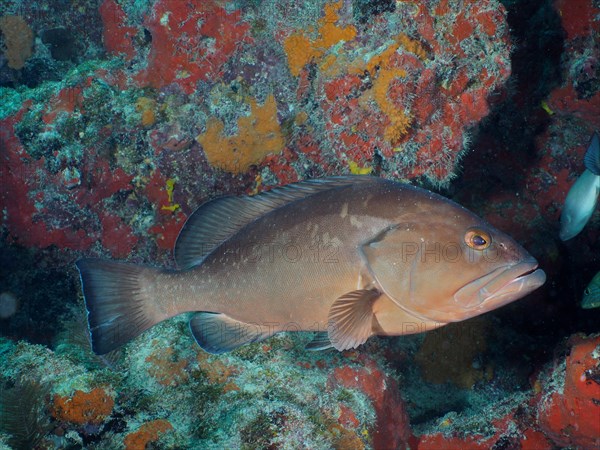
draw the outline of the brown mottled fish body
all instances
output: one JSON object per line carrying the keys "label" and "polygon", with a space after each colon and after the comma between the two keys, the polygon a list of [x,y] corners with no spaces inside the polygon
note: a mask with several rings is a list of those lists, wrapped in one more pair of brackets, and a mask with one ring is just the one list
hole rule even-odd
{"label": "brown mottled fish body", "polygon": [[[168,271],[90,259],[78,262],[87,306],[94,350],[102,354],[124,343],[155,323],[184,312],[199,311],[191,322],[192,331],[199,344],[208,351],[217,353],[259,340],[281,331],[319,331],[312,349],[332,346],[340,350],[356,347],[373,335],[398,335],[419,332],[480,314],[521,297],[542,284],[545,278],[536,261],[514,241],[459,205],[431,192],[404,184],[371,177],[341,177],[300,183],[252,197],[230,197],[214,200],[200,207],[188,220],[177,242],[175,256],[181,271]],[[129,321],[132,306],[139,314]],[[122,292],[116,292],[116,278]],[[126,293],[130,300],[119,298]]]}
{"label": "brown mottled fish body", "polygon": [[[391,197],[389,192],[384,193],[381,184],[376,188],[361,183],[314,194],[312,198],[290,203],[259,218],[222,245],[219,252],[210,253],[201,265],[183,273],[174,274],[173,283],[180,283],[202,290],[206,302],[201,310],[221,312],[239,320],[254,323],[273,321],[280,323],[295,322],[305,330],[317,323],[326,326],[328,312],[334,300],[350,290],[361,288],[359,279],[363,263],[356,249],[365,241],[393,222],[390,211],[382,207],[386,197],[373,201],[375,195]],[[179,314],[181,306],[186,311],[199,311],[198,296],[189,291],[180,297],[172,313]]]}

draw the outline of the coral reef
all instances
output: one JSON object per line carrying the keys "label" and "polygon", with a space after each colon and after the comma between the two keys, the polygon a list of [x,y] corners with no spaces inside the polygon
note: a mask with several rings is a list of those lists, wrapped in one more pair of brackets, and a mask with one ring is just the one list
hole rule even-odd
{"label": "coral reef", "polygon": [[430,383],[441,384],[448,382],[465,389],[472,388],[476,382],[492,378],[493,370],[491,366],[485,367],[482,362],[482,357],[487,347],[487,341],[489,337],[489,325],[484,318],[476,318],[463,323],[453,324],[427,333],[419,350],[415,356],[415,360],[422,372],[423,378]]}
{"label": "coral reef", "polygon": [[455,448],[493,448],[501,445],[526,449],[548,449],[559,447],[595,448],[600,444],[600,406],[598,402],[600,394],[600,335],[573,335],[566,343],[567,356],[561,356],[553,363],[549,363],[539,376],[533,383],[533,390],[527,395],[521,393],[485,411],[485,423],[492,426],[482,431],[480,421],[449,415],[442,419],[439,427],[446,430],[421,437],[418,449]]}
{"label": "coral reef", "polygon": [[[531,299],[528,307],[515,306],[499,312],[498,316],[527,331],[528,336],[544,336],[529,355],[533,360],[550,361],[543,370],[535,366],[529,367],[531,382],[529,398],[522,401],[515,420],[522,432],[513,432],[513,439],[504,442],[523,448],[594,447],[600,421],[597,404],[599,384],[584,373],[594,374],[597,359],[593,351],[598,346],[597,335],[584,337],[573,332],[598,332],[598,311],[582,312],[578,307],[585,284],[597,271],[598,215],[594,214],[591,224],[575,239],[563,244],[558,241],[558,220],[568,189],[583,170],[583,156],[592,133],[600,128],[600,113],[598,48],[599,8],[592,1],[570,2],[556,1],[536,8],[516,2],[508,14],[513,17],[512,27],[523,35],[521,40],[524,44],[513,57],[514,84],[509,82],[502,102],[480,130],[479,143],[467,164],[455,198],[473,204],[475,197],[481,200],[477,208],[493,223],[504,229],[514,229],[522,242],[539,255],[551,281],[549,288]],[[434,433],[422,439],[419,448],[429,441],[430,449],[444,442],[446,446],[486,448],[499,444],[498,437],[473,441],[469,428],[460,425],[459,430],[468,430],[464,435],[451,437]],[[491,384],[495,384],[500,368],[496,364]],[[541,41],[540,26],[549,27]],[[513,126],[526,120],[529,126]],[[441,422],[453,430],[454,424]],[[486,416],[486,422],[491,423],[494,419]],[[535,54],[546,55],[535,59]]]}
{"label": "coral reef", "polygon": [[[149,442],[168,447],[284,447],[300,440],[315,448],[415,448],[424,449],[451,448],[491,448],[502,445],[530,449],[552,449],[553,445],[589,448],[598,445],[598,399],[600,395],[600,336],[573,335],[564,346],[562,356],[549,363],[531,383],[531,389],[514,392],[494,403],[489,397],[498,395],[497,387],[484,394],[486,402],[478,414],[450,412],[425,426],[421,425],[417,435],[413,434],[397,376],[384,364],[385,347],[379,340],[369,344],[368,352],[308,353],[302,348],[308,340],[305,336],[280,335],[264,343],[252,344],[226,356],[218,357],[202,353],[182,331],[186,321],[180,319],[159,325],[131,344],[112,366],[91,371],[63,356],[38,346],[1,340],[0,351],[7,365],[2,372],[5,383],[33,383],[38,376],[49,395],[36,395],[35,406],[28,407],[32,412],[29,438],[17,437],[15,427],[0,427],[12,439],[33,439],[37,442],[52,442],[58,446],[76,442],[98,442],[133,449],[144,448]],[[420,383],[426,391],[427,382],[409,375],[405,382]],[[26,376],[24,370],[33,363],[38,366]],[[484,393],[487,381],[476,389]],[[476,388],[459,388],[463,393]]]}
{"label": "coral reef", "polygon": [[115,55],[121,55],[127,60],[131,60],[137,52],[134,42],[137,32],[136,27],[126,26],[127,17],[121,6],[113,0],[107,0],[100,3],[99,11],[103,26],[103,42],[107,51]]}
{"label": "coral reef", "polygon": [[[365,27],[342,26],[341,3],[327,6],[315,40],[310,40],[304,32],[293,33],[284,40],[291,72],[300,78],[300,94],[306,98],[318,100],[325,117],[325,134],[337,157],[345,165],[373,166],[377,158],[382,159],[382,173],[407,178],[424,176],[435,185],[443,184],[453,177],[455,166],[464,149],[465,130],[489,113],[486,96],[509,76],[507,54],[496,50],[493,60],[481,61],[470,44],[476,38],[478,42],[503,43],[508,51],[508,45],[502,34],[503,19],[501,9],[488,4],[470,4],[461,13],[450,3],[441,2],[437,7],[427,4],[398,4],[394,14],[416,18],[413,27],[398,30],[378,16]],[[457,53],[463,57],[462,62],[471,61],[474,67],[453,68],[453,61]],[[311,75],[314,79],[315,90],[302,86]],[[379,36],[391,36],[385,41],[377,41]],[[461,19],[455,24],[456,15]]]}
{"label": "coral reef", "polygon": [[32,30],[23,18],[19,16],[5,15],[0,18],[0,30],[4,38],[4,54],[8,61],[8,66],[13,69],[18,70],[24,67],[27,60],[32,54],[33,41],[34,37]]}
{"label": "coral reef", "polygon": [[[19,64],[26,59],[26,64],[18,68],[12,67],[9,58],[0,54],[0,88],[17,88],[22,85],[31,88],[40,87],[45,83],[62,81],[68,72],[89,59],[101,58],[105,51],[102,45],[102,26],[97,0],[79,0],[65,10],[66,5],[60,4],[50,0],[41,0],[33,2],[27,2],[20,0],[4,0],[0,6],[0,16],[21,18],[23,22],[11,37],[11,42],[16,42],[23,49],[16,53]],[[7,37],[4,33],[0,33],[0,45],[8,51]]]}
{"label": "coral reef", "polygon": [[[501,6],[489,2],[461,12],[464,39],[447,41],[457,11],[445,4],[415,11],[405,4],[356,25],[342,3],[315,4],[316,31],[309,32],[308,16],[298,15],[286,27],[278,28],[287,6],[270,19],[260,7],[226,11],[208,1],[201,4],[159,0],[151,4],[143,21],[130,4],[105,0],[97,12],[102,20],[106,51],[136,64],[125,67],[116,59],[108,63],[89,63],[66,77],[67,85],[50,84],[15,100],[2,120],[3,176],[2,196],[6,204],[9,238],[20,245],[102,251],[118,259],[136,250],[140,257],[154,237],[159,249],[170,250],[178,229],[194,205],[217,189],[255,190],[312,176],[345,171],[408,178],[426,175],[437,184],[451,177],[459,154],[463,152],[464,130],[487,113],[486,95],[508,76],[508,47]],[[445,60],[459,50],[464,57],[460,71],[453,72]],[[493,58],[480,59],[473,44],[493,46]],[[180,207],[163,200],[169,178],[177,182],[171,193]],[[397,20],[415,14],[423,21],[402,29]],[[142,24],[151,34],[150,48],[145,54],[140,36]],[[487,77],[470,82],[472,74],[480,73],[484,63],[489,65],[482,73]],[[264,45],[281,58],[269,61]]]}
{"label": "coral reef", "polygon": [[[392,378],[387,377],[377,366],[375,362],[361,355],[357,359],[364,364],[364,368],[357,369],[349,366],[339,367],[334,370],[330,381],[345,388],[356,389],[366,394],[373,403],[376,416],[376,427],[372,435],[372,443],[374,448],[393,448],[397,449],[408,448],[416,442],[410,428],[409,419],[405,409],[404,402],[399,394],[397,382]],[[360,424],[352,415],[345,421],[350,421],[355,427]],[[351,412],[347,410],[344,414]]]}
{"label": "coral reef", "polygon": [[537,407],[537,418],[543,431],[557,446],[566,447],[594,448],[600,446],[600,334],[593,337],[587,337],[580,335],[573,335],[567,343],[568,354],[566,361],[562,361],[550,370],[540,376],[540,381],[542,389]]}
{"label": "coral reef", "polygon": [[[380,170],[382,175],[409,178],[425,175],[434,183],[443,183],[452,177],[458,156],[464,151],[465,129],[487,114],[486,96],[508,76],[508,44],[501,6],[495,3],[473,4],[460,13],[444,2],[430,9],[403,4],[356,24],[342,3],[315,3],[316,31],[309,32],[308,16],[297,14],[287,27],[277,28],[289,4],[270,19],[260,7],[226,11],[212,2],[190,3],[162,0],[153,2],[143,20],[128,4],[105,0],[99,10],[107,52],[137,63],[132,66],[89,66],[71,77],[68,86],[43,89],[33,104],[22,101],[17,113],[3,118],[3,145],[9,149],[2,176],[35,171],[26,189],[7,182],[3,195],[9,199],[9,228],[11,236],[25,245],[65,247],[82,250],[91,248],[103,230],[116,230],[126,238],[117,245],[107,231],[101,244],[112,256],[121,257],[146,243],[140,240],[143,234],[168,235],[203,194],[200,188],[228,181],[219,169],[238,175],[252,174],[231,185],[252,190],[258,169],[265,187],[318,174]],[[160,213],[158,223],[151,223],[150,186],[161,173],[160,186],[175,175],[190,179],[199,162],[206,173],[185,188],[196,195],[181,199],[182,211],[169,217]],[[140,31],[145,26],[152,40],[145,61]],[[93,208],[100,201],[112,203],[110,217]],[[401,18],[414,16],[420,21],[403,29]],[[42,195],[40,186],[55,185],[55,196]],[[282,57],[278,61],[268,60],[263,45]],[[145,217],[128,217],[122,210],[135,208]],[[318,143],[315,151],[305,152],[306,139]],[[451,62],[457,52],[462,56],[460,69]],[[167,236],[160,248],[168,249],[173,239]],[[160,158],[142,148],[154,147]],[[178,154],[177,142],[187,142]],[[41,216],[54,216],[41,223]]]}
{"label": "coral reef", "polygon": [[85,392],[77,389],[72,396],[65,396],[55,395],[53,400],[52,415],[55,419],[81,425],[88,424],[97,424],[102,422],[105,418],[111,414],[114,406],[114,399],[103,390],[102,388],[98,387],[89,392]]}
{"label": "coral reef", "polygon": [[125,450],[142,450],[146,449],[148,444],[156,442],[161,434],[173,429],[172,425],[167,420],[161,419],[157,419],[143,424],[138,430],[127,435],[124,440]]}
{"label": "coral reef", "polygon": [[260,164],[268,154],[280,154],[284,146],[284,141],[277,118],[277,107],[273,95],[269,95],[262,106],[258,106],[255,99],[249,99],[250,109],[250,117],[239,117],[237,126],[238,130],[238,135],[226,138],[222,136],[225,126],[222,121],[212,118],[206,123],[206,132],[195,138],[203,147],[208,162],[214,167],[238,174],[246,173],[254,165]]}
{"label": "coral reef", "polygon": [[[180,319],[159,325],[132,345],[112,366],[91,371],[63,356],[39,346],[0,340],[0,351],[4,362],[3,375],[9,382],[21,377],[42,379],[50,394],[41,398],[50,412],[48,416],[52,426],[46,428],[42,440],[60,447],[77,441],[91,443],[98,442],[130,449],[144,448],[150,442],[165,448],[228,448],[280,447],[300,440],[314,448],[371,448],[378,443],[402,448],[412,436],[397,383],[385,370],[380,356],[352,354],[344,357],[334,352],[323,354],[306,353],[303,348],[307,337],[278,336],[264,344],[251,345],[224,357],[216,357],[203,353],[183,331],[185,320]],[[26,369],[34,360],[38,368],[25,375]],[[121,371],[125,368],[131,373],[128,377]]]}
{"label": "coral reef", "polygon": [[[117,57],[109,61],[90,61],[65,75],[65,83],[49,83],[32,92],[15,95],[2,117],[2,176],[9,240],[29,247],[55,247],[103,253],[119,259],[135,252],[141,259],[172,248],[178,230],[193,207],[216,192],[252,192],[312,176],[349,172],[406,178],[426,176],[432,184],[443,184],[453,176],[458,159],[463,151],[467,129],[488,113],[487,97],[509,74],[508,57],[510,49],[502,6],[491,1],[470,4],[461,12],[449,3],[419,6],[403,4],[365,16],[357,24],[350,8],[341,3],[315,2],[309,15],[301,14],[290,1],[275,9],[273,18],[266,10],[252,4],[225,9],[212,2],[185,2],[162,0],[145,3],[146,10],[136,10],[132,3],[104,0],[93,16],[102,26],[104,50]],[[174,180],[168,199],[166,181]],[[461,67],[452,61],[461,54]],[[143,26],[150,35],[144,40]]]}
{"label": "coral reef", "polygon": [[135,79],[140,85],[161,88],[173,83],[181,87],[186,94],[195,93],[197,82],[217,79],[222,73],[222,67],[238,48],[242,47],[244,43],[253,41],[249,35],[250,24],[241,21],[241,10],[237,9],[232,12],[228,12],[216,2],[182,2],[178,0],[164,0],[156,2],[144,25],[152,34],[152,45],[145,69],[136,75]]}

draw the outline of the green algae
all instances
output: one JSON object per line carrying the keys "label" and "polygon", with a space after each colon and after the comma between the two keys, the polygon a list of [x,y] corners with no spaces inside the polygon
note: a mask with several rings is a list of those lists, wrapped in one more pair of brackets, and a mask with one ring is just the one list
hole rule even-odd
{"label": "green algae", "polygon": [[23,101],[23,94],[20,92],[12,88],[0,87],[0,99],[2,100],[0,110],[0,121],[18,112],[22,106]]}

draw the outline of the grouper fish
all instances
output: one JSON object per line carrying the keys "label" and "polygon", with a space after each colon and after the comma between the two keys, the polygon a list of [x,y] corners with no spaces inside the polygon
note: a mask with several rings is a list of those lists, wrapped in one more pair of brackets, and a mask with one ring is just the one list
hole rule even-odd
{"label": "grouper fish", "polygon": [[256,342],[283,331],[314,331],[316,336],[306,347],[315,350],[333,347],[340,351],[357,347],[374,335],[402,335],[422,332],[485,313],[527,295],[545,282],[545,275],[534,258],[514,240],[459,205],[435,193],[405,184],[369,176],[352,176],[303,181],[253,196],[219,198],[204,203],[190,216],[179,235],[174,251],[178,271],[96,259],[83,259],[78,261],[93,350],[101,355],[121,346],[158,322],[186,312],[195,312],[189,325],[197,343],[209,353],[224,353],[250,342]]}

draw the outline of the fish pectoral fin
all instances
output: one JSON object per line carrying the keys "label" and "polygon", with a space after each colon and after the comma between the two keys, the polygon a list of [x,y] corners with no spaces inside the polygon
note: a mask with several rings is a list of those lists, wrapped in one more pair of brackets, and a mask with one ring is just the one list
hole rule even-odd
{"label": "fish pectoral fin", "polygon": [[329,313],[328,320],[328,337],[333,347],[340,351],[357,347],[365,342],[372,334],[373,308],[373,303],[381,294],[377,289],[360,289],[345,294],[338,298],[333,304]]}
{"label": "fish pectoral fin", "polygon": [[199,312],[193,316],[190,322],[190,329],[196,341],[201,348],[209,353],[215,354],[219,354],[234,350],[243,345],[261,341],[271,336],[276,333],[272,327],[261,327],[259,324],[249,323],[238,321],[224,314],[207,312]]}
{"label": "fish pectoral fin", "polygon": [[317,351],[324,350],[334,347],[330,340],[328,332],[317,332],[314,337],[305,347],[306,350],[311,351]]}

